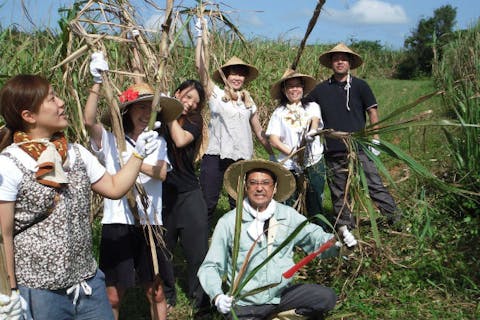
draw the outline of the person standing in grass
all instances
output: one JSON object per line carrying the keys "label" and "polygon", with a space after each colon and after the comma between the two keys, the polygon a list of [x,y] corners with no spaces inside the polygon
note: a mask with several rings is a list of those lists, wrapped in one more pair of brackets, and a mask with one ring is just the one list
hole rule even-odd
{"label": "person standing in grass", "polygon": [[[293,253],[296,246],[310,253],[332,239],[334,235],[326,232],[317,224],[307,223],[282,249],[280,246],[306,218],[291,207],[280,203],[288,198],[295,190],[295,181],[291,172],[277,162],[258,160],[243,160],[231,165],[226,171],[224,180],[225,188],[233,198],[237,198],[237,182],[243,178],[245,185],[244,189],[245,199],[236,199],[242,206],[238,256],[236,262],[236,266],[232,266],[233,248],[236,225],[236,210],[232,210],[221,217],[215,228],[208,253],[198,272],[201,284],[221,314],[229,314],[233,307],[238,319],[270,319],[278,313],[283,313],[284,318],[299,319],[322,319],[326,312],[334,308],[336,301],[336,294],[331,288],[318,284],[305,283],[301,284],[293,284],[291,280],[283,276],[284,272],[294,265]],[[231,287],[235,281],[231,277],[233,267],[237,276],[246,262],[243,280],[272,253],[278,249],[278,253],[255,273],[239,294],[240,298],[235,298],[224,293],[222,284],[225,279],[227,286]],[[338,245],[333,245],[319,256],[325,258],[338,255]],[[266,289],[255,293],[251,292],[260,288]],[[233,318],[230,313],[229,319]]]}
{"label": "person standing in grass", "polygon": [[[210,118],[208,126],[208,146],[202,159],[200,171],[200,182],[208,209],[209,224],[211,225],[213,216],[222,187],[224,171],[233,163],[243,159],[251,159],[254,153],[252,135],[252,130],[259,141],[273,160],[274,153],[260,123],[257,107],[250,94],[244,87],[258,76],[257,68],[234,56],[214,72],[211,79],[209,75],[208,64],[208,58],[203,55],[205,51],[204,44],[202,40],[202,26],[206,27],[206,22],[203,17],[197,20],[196,29],[197,40],[195,61],[200,80],[205,87],[210,113]],[[235,203],[230,197],[230,205],[233,209]]]}
{"label": "person standing in grass", "polygon": [[[203,260],[208,249],[208,237],[209,231],[207,219],[207,209],[196,173],[195,161],[202,139],[203,120],[201,112],[205,102],[205,93],[201,84],[195,80],[186,80],[180,84],[173,95],[183,104],[183,110],[181,116],[176,120],[163,124],[163,130],[167,143],[168,153],[173,169],[167,174],[164,191],[164,227],[166,228],[165,239],[168,251],[173,255],[177,244],[180,240],[186,260],[187,282],[188,290],[186,295],[194,301],[193,305],[197,310],[199,315],[209,309],[209,301],[202,288],[196,275],[199,267]],[[174,267],[171,258],[167,256],[167,261],[160,266],[166,298],[171,306],[176,305],[176,297]]]}
{"label": "person standing in grass", "polygon": [[[309,94],[308,101],[313,101],[319,104],[325,129],[347,132],[355,132],[363,130],[366,125],[366,113],[372,126],[379,120],[377,102],[371,89],[365,81],[351,75],[350,71],[360,66],[363,62],[361,56],[342,43],[319,56],[319,60],[322,65],[333,70],[333,75],[327,80],[317,85]],[[338,232],[342,235],[347,246],[353,246],[357,243],[350,230],[355,227],[355,220],[352,214],[345,192],[348,176],[348,155],[345,143],[337,139],[326,137],[326,143],[325,158],[327,167],[328,179],[334,210],[337,216],[336,225]],[[368,158],[363,150],[358,150],[358,157],[366,176],[371,199],[376,203],[381,213],[385,215],[388,223],[393,224],[399,220],[400,212],[393,198],[383,184],[376,167],[372,160]],[[373,143],[378,143],[379,135],[374,135]]]}
{"label": "person standing in grass", "polygon": [[[135,286],[137,281],[144,287],[146,296],[149,302],[152,319],[167,319],[167,304],[160,281],[154,273],[151,251],[145,227],[148,223],[156,232],[157,236],[161,236],[162,216],[162,184],[166,177],[169,165],[166,140],[161,136],[157,136],[158,149],[145,158],[136,182],[142,184],[146,194],[148,208],[144,208],[141,197],[135,192],[135,205],[130,204],[126,196],[119,200],[105,199],[102,221],[102,231],[100,247],[100,269],[106,274],[107,294],[116,319],[118,319],[120,306],[127,289]],[[115,136],[97,121],[97,109],[102,80],[101,72],[108,70],[108,65],[99,51],[92,55],[90,69],[95,83],[90,91],[84,111],[85,125],[90,135],[92,149],[110,173],[119,172],[122,163],[126,163],[133,154],[139,137],[148,126],[152,111],[153,89],[150,85],[140,82],[132,85],[120,95],[120,109],[125,137],[126,151],[119,153]],[[172,98],[162,97],[160,101],[162,108],[162,118],[172,120],[179,116],[183,108],[180,102]],[[111,122],[108,116],[103,115],[103,122]]]}
{"label": "person standing in grass", "polygon": [[151,131],[140,134],[133,152],[135,156],[131,157],[122,169],[111,175],[88,150],[76,143],[69,143],[63,132],[69,124],[63,100],[58,97],[49,81],[39,75],[17,75],[7,81],[0,91],[0,113],[6,124],[2,130],[0,150],[0,221],[5,249],[6,265],[12,291],[11,296],[0,294],[0,319],[7,319],[31,319],[40,320],[63,319],[113,319],[112,310],[107,297],[103,272],[99,270],[92,252],[92,234],[90,222],[90,209],[91,190],[105,197],[118,200],[132,187],[145,158],[156,150],[158,145],[156,132]]}
{"label": "person standing in grass", "polygon": [[[325,181],[325,170],[323,160],[323,146],[318,135],[311,136],[318,129],[323,128],[319,106],[314,102],[305,103],[302,98],[316,86],[316,80],[311,76],[299,73],[288,68],[283,76],[273,84],[270,91],[272,99],[280,101],[280,105],[274,111],[269,121],[266,133],[272,146],[280,151],[279,160],[295,177],[297,182],[297,191],[287,200],[287,204],[292,206],[298,195],[298,190],[302,188],[299,184],[304,182],[302,178],[304,175],[307,181],[306,199],[306,212],[309,217],[323,212],[322,206]],[[300,151],[302,154],[288,158],[293,153],[304,146],[305,151]]]}

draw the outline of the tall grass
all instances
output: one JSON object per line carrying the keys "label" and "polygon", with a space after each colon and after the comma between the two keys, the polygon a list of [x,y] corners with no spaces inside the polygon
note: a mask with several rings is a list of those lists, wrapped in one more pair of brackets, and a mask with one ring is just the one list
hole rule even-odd
{"label": "tall grass", "polygon": [[[443,99],[446,114],[462,123],[462,127],[454,131],[444,130],[448,149],[451,153],[452,165],[452,170],[451,180],[464,186],[473,192],[480,192],[480,134],[480,128],[468,126],[471,124],[480,124],[480,19],[476,26],[468,30],[460,31],[455,35],[455,39],[446,45],[443,49],[444,54],[441,61],[435,61],[434,68],[434,78],[437,86],[445,91]],[[461,200],[456,198],[458,206],[464,214],[480,217],[480,196],[472,200]],[[455,201],[450,201],[449,205],[455,205]]]}

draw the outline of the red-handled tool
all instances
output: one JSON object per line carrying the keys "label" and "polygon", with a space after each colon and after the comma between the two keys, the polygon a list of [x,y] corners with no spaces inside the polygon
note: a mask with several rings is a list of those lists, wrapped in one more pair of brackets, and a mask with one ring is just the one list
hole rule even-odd
{"label": "red-handled tool", "polygon": [[322,245],[320,248],[313,252],[308,255],[302,259],[292,267],[290,269],[283,273],[283,277],[287,279],[291,278],[299,269],[308,263],[314,258],[318,255],[322,253],[334,245],[335,245],[336,241],[335,237],[333,237]]}

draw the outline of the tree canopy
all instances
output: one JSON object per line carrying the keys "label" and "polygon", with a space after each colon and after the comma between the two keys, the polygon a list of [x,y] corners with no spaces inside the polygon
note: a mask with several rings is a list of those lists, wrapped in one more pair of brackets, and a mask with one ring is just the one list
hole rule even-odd
{"label": "tree canopy", "polygon": [[417,27],[405,41],[403,46],[406,50],[406,57],[400,64],[397,71],[397,77],[405,79],[423,76],[430,76],[432,71],[432,62],[435,53],[441,55],[443,46],[449,42],[456,22],[457,8],[450,5],[445,5],[435,10],[433,17],[427,18],[422,18],[418,23]]}

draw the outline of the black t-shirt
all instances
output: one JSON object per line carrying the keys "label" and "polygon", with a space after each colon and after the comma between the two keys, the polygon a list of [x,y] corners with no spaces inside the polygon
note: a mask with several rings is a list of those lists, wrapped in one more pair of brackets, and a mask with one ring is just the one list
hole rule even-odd
{"label": "black t-shirt", "polygon": [[164,131],[165,138],[167,143],[167,152],[169,160],[173,168],[167,174],[164,189],[168,189],[168,191],[175,191],[179,193],[191,191],[199,188],[199,183],[195,171],[194,162],[197,144],[202,137],[202,130],[203,122],[201,114],[197,113],[184,120],[182,127],[183,129],[189,132],[193,135],[194,139],[190,144],[182,148],[177,148],[174,143],[168,129]]}
{"label": "black t-shirt", "polygon": [[[350,111],[347,107],[347,97],[346,82],[338,82],[332,77],[317,85],[309,94],[306,100],[315,102],[319,104],[325,129],[333,129],[337,131],[351,132],[355,132],[363,130],[366,124],[366,111],[370,108],[377,107],[377,103],[372,91],[368,84],[363,80],[355,77],[351,77],[351,86],[349,91],[350,95],[348,104]],[[326,138],[326,142],[325,155],[331,155],[337,153],[346,152],[346,145],[340,140],[332,138]]]}

